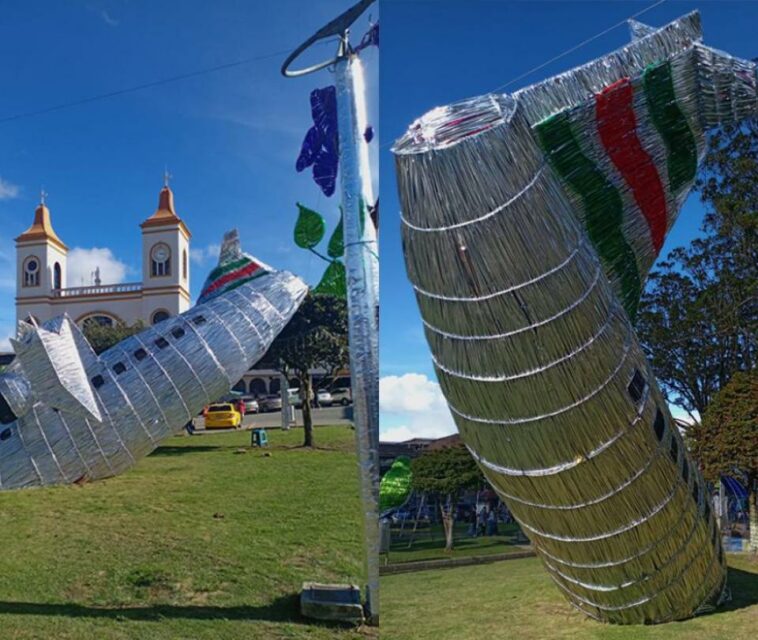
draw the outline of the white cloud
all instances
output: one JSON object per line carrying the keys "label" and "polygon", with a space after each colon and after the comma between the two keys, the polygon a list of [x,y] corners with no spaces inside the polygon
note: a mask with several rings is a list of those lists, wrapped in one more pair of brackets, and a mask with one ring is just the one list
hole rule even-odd
{"label": "white cloud", "polygon": [[418,412],[427,411],[444,402],[438,383],[431,381],[426,375],[415,373],[407,373],[401,376],[385,376],[380,379],[380,405],[382,410],[389,412]]}
{"label": "white cloud", "polygon": [[220,248],[219,244],[212,243],[205,247],[190,248],[190,258],[193,263],[202,266],[217,261],[219,256]]}
{"label": "white cloud", "polygon": [[400,376],[385,376],[380,379],[380,437],[382,441],[401,441],[416,437],[429,438],[439,438],[456,432],[457,430],[438,383],[431,380],[425,375],[416,373],[407,373]]}
{"label": "white cloud", "polygon": [[115,26],[119,25],[120,21],[114,18],[109,14],[107,10],[104,9],[100,11],[100,16],[105,23],[110,26]]}
{"label": "white cloud", "polygon": [[0,200],[4,200],[13,199],[18,197],[20,191],[20,187],[0,177]]}
{"label": "white cloud", "polygon": [[124,282],[129,271],[128,265],[115,257],[110,249],[104,248],[92,248],[88,249],[76,247],[69,251],[67,263],[67,286],[72,287],[84,286],[93,284],[93,272],[99,267],[102,284],[116,284]]}
{"label": "white cloud", "polygon": [[15,338],[16,334],[16,330],[15,326],[13,326],[2,324],[4,325],[0,325],[0,353],[7,353],[13,351],[10,343],[10,338]]}

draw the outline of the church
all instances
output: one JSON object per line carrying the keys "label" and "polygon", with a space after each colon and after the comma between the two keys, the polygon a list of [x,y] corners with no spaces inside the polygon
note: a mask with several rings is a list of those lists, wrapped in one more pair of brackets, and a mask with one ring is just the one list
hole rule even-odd
{"label": "church", "polygon": [[114,284],[101,283],[97,270],[94,283],[90,286],[68,286],[66,274],[68,247],[53,229],[51,214],[43,196],[35,212],[32,225],[16,239],[17,280],[16,289],[16,320],[33,320],[40,323],[66,312],[79,326],[87,322],[96,322],[106,325],[121,323],[132,325],[139,321],[148,326],[190,309],[190,274],[189,255],[191,234],[187,226],[175,211],[173,194],[166,179],[159,195],[157,210],[140,225],[142,240],[141,271],[142,277],[140,282]]}
{"label": "church", "polygon": [[[147,327],[191,308],[190,287],[190,230],[174,209],[174,196],[165,177],[155,212],[141,223],[141,268],[142,278],[140,282],[113,284],[102,283],[96,274],[94,283],[88,286],[68,286],[66,274],[68,247],[53,229],[51,213],[43,196],[35,211],[33,224],[16,239],[17,282],[16,287],[16,319],[26,321],[33,320],[39,324],[65,313],[80,326],[90,322],[113,326],[121,322],[129,326],[141,321]],[[251,369],[234,387],[235,391],[256,396],[280,393],[281,376],[271,363],[262,362],[257,369]],[[317,385],[326,378],[324,370],[313,370]],[[343,371],[342,386],[350,387],[349,375]],[[6,354],[6,364],[12,359],[11,354]]]}

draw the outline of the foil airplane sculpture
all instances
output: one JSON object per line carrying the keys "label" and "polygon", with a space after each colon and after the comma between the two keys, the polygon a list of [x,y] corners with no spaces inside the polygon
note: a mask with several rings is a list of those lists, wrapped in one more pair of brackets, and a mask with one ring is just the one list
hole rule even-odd
{"label": "foil airplane sculpture", "polygon": [[157,447],[162,440],[176,433],[205,406],[227,393],[261,357],[298,308],[308,290],[304,282],[288,272],[277,271],[242,253],[236,231],[225,234],[218,267],[210,274],[196,307],[124,340],[97,357],[77,325],[64,315],[38,326],[21,322],[18,338],[12,342],[17,359],[0,377],[0,490],[93,480],[121,474]]}
{"label": "foil airplane sculpture", "polygon": [[637,339],[633,324],[644,281],[694,182],[707,131],[757,114],[756,65],[702,45],[699,13],[695,12],[659,29],[631,22],[632,42],[616,52],[509,95],[487,95],[433,110],[413,123],[394,148],[403,218],[402,231],[408,273],[417,297],[440,384],[464,442],[529,537],[555,583],[575,607],[594,618],[615,623],[655,623],[684,618],[716,606],[728,596],[725,559],[706,484],[686,448]]}

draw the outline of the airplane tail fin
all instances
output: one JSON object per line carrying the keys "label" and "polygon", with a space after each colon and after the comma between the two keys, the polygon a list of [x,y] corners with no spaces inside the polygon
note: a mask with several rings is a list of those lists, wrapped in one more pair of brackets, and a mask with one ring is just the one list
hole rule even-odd
{"label": "airplane tail fin", "polygon": [[240,286],[254,279],[272,272],[272,268],[253,257],[243,252],[241,248],[238,231],[234,229],[225,234],[219,257],[219,264],[207,277],[198,300],[198,304],[204,303],[230,290]]}

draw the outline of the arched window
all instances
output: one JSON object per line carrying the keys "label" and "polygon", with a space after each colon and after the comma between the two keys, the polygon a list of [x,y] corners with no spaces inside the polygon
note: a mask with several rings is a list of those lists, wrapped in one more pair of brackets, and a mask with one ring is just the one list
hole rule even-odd
{"label": "arched window", "polygon": [[81,323],[82,328],[85,329],[90,326],[94,325],[104,327],[113,327],[115,323],[114,318],[103,314],[94,314],[85,318]]}
{"label": "arched window", "polygon": [[59,291],[62,287],[62,272],[61,267],[59,262],[54,263],[54,283],[53,288]]}
{"label": "arched window", "polygon": [[162,309],[155,311],[152,315],[151,320],[151,324],[155,325],[166,320],[172,316],[168,311]]}
{"label": "arched window", "polygon": [[279,394],[281,389],[280,379],[281,378],[277,377],[270,380],[269,393],[273,395]]}
{"label": "arched window", "polygon": [[23,267],[23,287],[36,287],[40,285],[40,260],[35,256],[28,256],[24,262]]}
{"label": "arched window", "polygon": [[151,262],[151,277],[157,277],[167,276],[171,275],[171,252],[169,247],[164,243],[158,243],[152,247],[150,254]]}
{"label": "arched window", "polygon": [[256,396],[261,396],[266,395],[267,392],[265,379],[260,378],[253,378],[249,384],[249,394]]}
{"label": "arched window", "polygon": [[186,249],[184,250],[183,251],[182,257],[183,275],[183,279],[186,281],[188,278],[188,260],[187,253]]}

